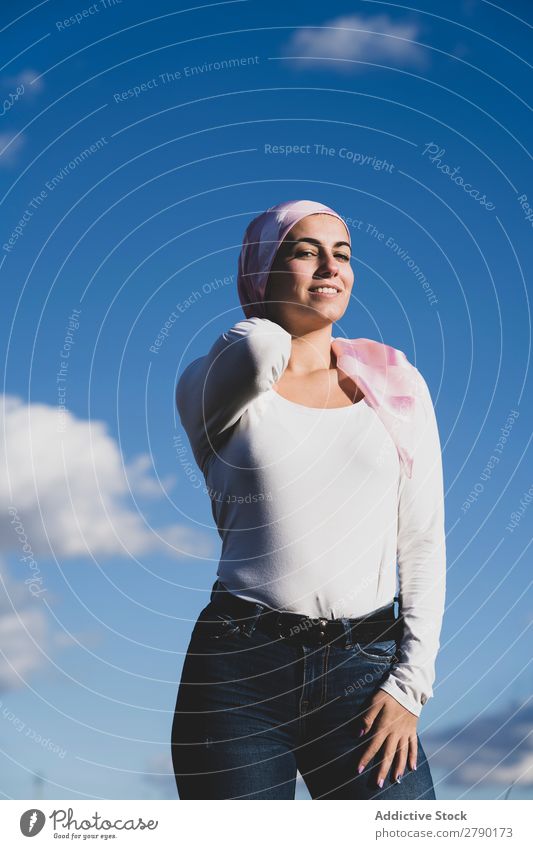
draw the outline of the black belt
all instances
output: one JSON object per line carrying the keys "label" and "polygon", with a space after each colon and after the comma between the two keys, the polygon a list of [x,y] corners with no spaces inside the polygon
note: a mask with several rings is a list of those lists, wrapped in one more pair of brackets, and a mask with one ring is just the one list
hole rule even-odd
{"label": "black belt", "polygon": [[367,643],[384,640],[393,640],[400,641],[403,633],[403,620],[401,616],[395,618],[394,603],[378,609],[363,617],[338,619],[315,618],[300,614],[277,610],[242,598],[228,591],[218,579],[212,588],[211,603],[215,610],[219,608],[227,613],[246,631],[246,624],[253,622],[274,638],[281,638],[318,645],[329,644],[334,642],[343,645],[358,643]]}

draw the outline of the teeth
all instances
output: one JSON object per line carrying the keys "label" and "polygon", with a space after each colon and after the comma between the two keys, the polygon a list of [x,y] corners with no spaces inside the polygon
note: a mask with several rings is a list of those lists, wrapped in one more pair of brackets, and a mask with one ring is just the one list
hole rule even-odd
{"label": "teeth", "polygon": [[328,287],[318,287],[317,288],[313,288],[309,291],[323,292],[328,293],[336,293],[338,290],[334,288]]}

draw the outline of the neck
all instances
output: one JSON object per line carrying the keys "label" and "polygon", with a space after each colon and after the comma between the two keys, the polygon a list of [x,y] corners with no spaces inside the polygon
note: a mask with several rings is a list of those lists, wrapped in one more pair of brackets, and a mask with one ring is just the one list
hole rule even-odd
{"label": "neck", "polygon": [[335,356],[331,350],[332,330],[332,323],[323,327],[292,338],[292,347],[291,354],[286,371],[294,376],[302,376],[318,370],[334,368]]}

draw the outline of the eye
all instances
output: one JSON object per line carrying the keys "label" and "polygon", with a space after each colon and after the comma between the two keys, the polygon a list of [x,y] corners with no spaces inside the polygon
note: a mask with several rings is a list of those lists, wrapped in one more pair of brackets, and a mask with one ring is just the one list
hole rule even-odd
{"label": "eye", "polygon": [[[309,249],[305,250],[306,249],[297,251],[296,256],[299,257],[306,257],[308,256],[317,257],[319,254]],[[350,262],[350,256],[343,253],[336,253],[335,256],[341,259],[346,262]]]}

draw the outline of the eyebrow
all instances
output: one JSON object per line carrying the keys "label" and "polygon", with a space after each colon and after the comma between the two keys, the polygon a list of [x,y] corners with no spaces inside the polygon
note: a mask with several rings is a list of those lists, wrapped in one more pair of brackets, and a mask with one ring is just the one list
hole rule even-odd
{"label": "eyebrow", "polygon": [[[288,244],[293,245],[297,244],[300,242],[309,242],[318,246],[322,246],[320,240],[310,237],[302,237],[295,240],[288,240]],[[351,249],[351,245],[345,241],[338,241],[332,246],[337,247],[344,245]]]}

